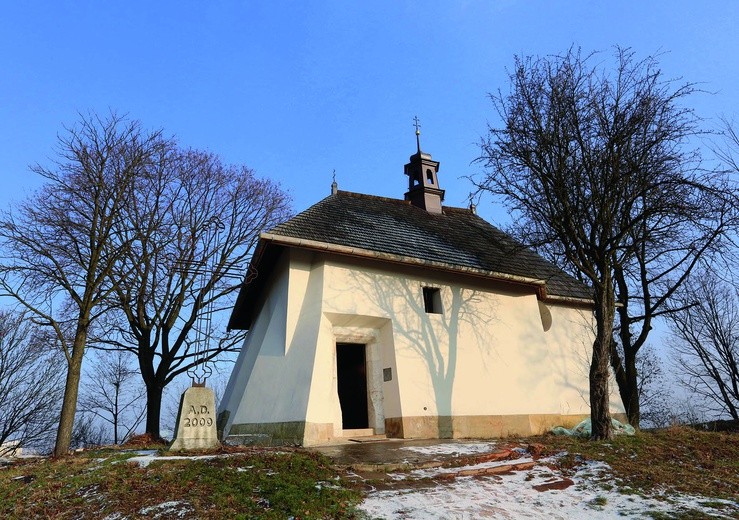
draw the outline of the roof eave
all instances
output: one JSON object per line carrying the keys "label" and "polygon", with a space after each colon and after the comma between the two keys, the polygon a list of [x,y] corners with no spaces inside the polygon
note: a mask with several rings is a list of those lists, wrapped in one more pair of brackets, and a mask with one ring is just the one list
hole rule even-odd
{"label": "roof eave", "polygon": [[[276,234],[267,232],[260,233],[260,239],[252,263],[260,264],[261,254],[268,245],[290,247],[334,253],[340,255],[378,260],[398,264],[422,266],[428,268],[442,271],[460,273],[472,276],[535,287],[538,299],[556,304],[565,304],[589,307],[593,306],[593,299],[559,295],[548,293],[545,279],[529,277],[463,266],[459,266],[401,255],[330,243]],[[233,328],[238,329],[249,328],[250,320],[244,321],[240,318],[244,304],[249,282],[245,282],[240,291],[228,325],[229,330]],[[250,272],[252,266],[250,262]]]}
{"label": "roof eave", "polygon": [[369,258],[389,262],[410,265],[416,265],[446,271],[461,273],[515,283],[536,286],[546,286],[546,279],[534,278],[463,266],[458,266],[445,263],[401,255],[336,244],[269,233],[260,233],[260,240],[280,245],[328,252],[355,257]]}
{"label": "roof eave", "polygon": [[566,296],[554,295],[548,294],[544,300],[548,302],[555,303],[567,304],[571,305],[584,306],[592,308],[594,304],[593,300],[589,298],[585,298]]}

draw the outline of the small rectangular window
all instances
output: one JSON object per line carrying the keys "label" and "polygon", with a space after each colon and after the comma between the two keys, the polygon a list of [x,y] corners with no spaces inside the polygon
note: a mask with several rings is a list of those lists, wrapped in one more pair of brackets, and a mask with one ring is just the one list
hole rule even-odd
{"label": "small rectangular window", "polygon": [[423,296],[425,311],[426,313],[437,314],[442,314],[442,307],[441,300],[440,289],[431,287],[423,287]]}

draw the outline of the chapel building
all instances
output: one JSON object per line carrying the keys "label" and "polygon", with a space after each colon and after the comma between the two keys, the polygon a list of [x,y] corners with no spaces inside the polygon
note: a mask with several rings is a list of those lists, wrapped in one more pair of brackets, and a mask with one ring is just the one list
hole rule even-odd
{"label": "chapel building", "polygon": [[[340,438],[374,435],[401,438],[479,438],[539,434],[556,425],[571,427],[589,415],[588,374],[594,336],[593,302],[589,288],[476,215],[474,209],[443,206],[444,193],[439,184],[439,163],[419,147],[404,168],[409,188],[401,200],[337,190],[335,182],[329,196],[270,231],[262,233],[229,322],[229,328],[249,330],[219,408],[219,430],[223,438],[240,443],[316,445]],[[611,412],[623,419],[623,408],[616,394],[612,393]]]}

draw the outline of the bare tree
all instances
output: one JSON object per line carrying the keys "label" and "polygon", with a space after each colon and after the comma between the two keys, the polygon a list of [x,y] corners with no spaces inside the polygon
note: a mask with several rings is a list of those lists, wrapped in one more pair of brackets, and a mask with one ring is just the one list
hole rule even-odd
{"label": "bare tree", "polygon": [[[515,216],[515,234],[524,243],[534,247],[591,285],[595,308],[596,332],[590,368],[590,400],[594,439],[611,437],[608,403],[608,366],[619,361],[613,335],[618,331],[626,361],[616,376],[628,414],[638,427],[638,383],[635,352],[644,344],[653,319],[702,254],[714,244],[725,226],[724,217],[730,210],[721,195],[727,189],[721,175],[699,169],[699,153],[686,149],[691,137],[699,133],[696,115],[680,103],[696,91],[692,84],[678,84],[663,77],[655,58],[635,59],[632,51],[616,48],[614,70],[608,71],[595,55],[582,56],[579,50],[570,50],[563,56],[517,59],[511,75],[511,92],[490,95],[504,126],[490,129],[483,141],[480,160],[489,169],[477,186],[503,198]],[[616,310],[617,300],[626,305],[625,313]],[[632,327],[641,327],[634,339]],[[620,328],[614,328],[618,312]]]}
{"label": "bare tree", "polygon": [[217,321],[220,311],[231,308],[245,268],[261,230],[273,226],[287,217],[289,199],[279,186],[269,180],[259,179],[248,168],[225,165],[213,154],[190,150],[177,153],[142,182],[138,182],[135,195],[124,208],[119,225],[131,231],[132,246],[109,273],[113,288],[115,315],[109,330],[96,344],[99,349],[125,350],[136,356],[146,390],[147,409],[146,432],[156,438],[160,436],[161,401],[164,389],[177,375],[197,369],[199,365],[216,360],[225,352],[233,351],[244,339],[243,333],[229,334]]}
{"label": "bare tree", "polygon": [[[736,149],[739,142],[731,126],[725,122],[725,136],[729,146],[714,151],[719,159],[729,168],[725,171],[703,172],[698,175],[689,175],[680,189],[681,206],[676,205],[658,210],[658,216],[644,222],[634,242],[641,244],[632,256],[615,265],[614,274],[619,304],[616,310],[616,332],[611,353],[611,361],[621,397],[631,424],[638,428],[640,423],[642,403],[639,351],[646,343],[655,319],[681,309],[670,300],[690,277],[694,270],[706,261],[725,259],[733,255],[733,243],[737,222],[737,208],[736,183],[729,174],[730,170],[739,171],[732,149]],[[654,417],[653,408],[649,414]]]}
{"label": "bare tree", "polygon": [[739,173],[739,132],[736,128],[735,122],[723,117],[722,122],[722,131],[723,141],[714,146],[713,150],[716,155],[729,170],[735,173]]}
{"label": "bare tree", "polygon": [[728,414],[734,421],[739,421],[739,289],[707,271],[687,283],[678,301],[679,310],[669,316],[676,341],[674,349],[676,360],[681,370],[681,383],[693,394],[703,398],[717,418]]}
{"label": "bare tree", "polygon": [[630,256],[625,255],[615,262],[613,276],[620,305],[616,309],[615,339],[612,344],[611,359],[620,395],[631,424],[638,428],[640,424],[641,400],[638,353],[646,343],[655,320],[676,310],[670,301],[701,261],[725,252],[728,245],[727,234],[735,225],[735,203],[731,197],[733,189],[722,173],[704,173],[699,175],[689,175],[682,186],[673,185],[676,192],[672,199],[648,202],[662,207],[646,208],[655,213],[633,231],[629,241],[637,246]]}
{"label": "bare tree", "polygon": [[118,444],[130,436],[141,423],[145,413],[145,393],[144,388],[134,384],[138,381],[138,370],[130,365],[130,357],[120,351],[110,355],[98,356],[89,375],[83,384],[82,393],[79,404],[79,412],[99,419],[109,424],[113,431],[112,440],[114,444]]}
{"label": "bare tree", "polygon": [[81,412],[76,415],[73,431],[70,442],[70,447],[74,449],[96,448],[108,444],[110,439],[105,424],[99,422],[96,417],[85,412]]}
{"label": "bare tree", "polygon": [[0,244],[3,256],[0,260],[0,293],[11,296],[31,314],[35,323],[51,327],[66,359],[66,381],[54,453],[59,457],[68,453],[76,409],[83,358],[91,326],[106,309],[104,303],[116,286],[109,279],[114,266],[131,245],[127,235],[113,236],[120,232],[120,216],[122,208],[131,201],[134,179],[146,176],[147,170],[167,153],[168,145],[159,132],[145,133],[137,122],[112,114],[104,118],[94,115],[82,117],[78,125],[68,129],[58,139],[57,157],[52,167],[37,165],[31,169],[47,181],[42,187],[12,212],[4,212],[0,217]]}
{"label": "bare tree", "polygon": [[662,363],[655,350],[651,345],[647,344],[639,350],[636,362],[638,377],[638,396],[640,405],[642,422],[652,427],[666,427],[676,423],[674,412],[674,397],[671,391],[672,387],[668,382]]}
{"label": "bare tree", "polygon": [[36,447],[45,446],[52,439],[58,416],[62,393],[61,388],[62,377],[56,365],[61,361],[61,354],[55,349],[54,338],[33,326],[24,314],[0,309],[0,456],[4,455],[2,445],[8,441],[12,441],[12,448]]}

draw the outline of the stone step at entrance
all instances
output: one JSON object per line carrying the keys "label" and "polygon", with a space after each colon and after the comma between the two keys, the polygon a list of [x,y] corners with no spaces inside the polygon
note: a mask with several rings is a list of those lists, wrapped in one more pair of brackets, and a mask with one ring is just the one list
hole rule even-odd
{"label": "stone step at entrance", "polygon": [[351,441],[360,443],[369,442],[377,442],[387,440],[386,434],[375,434],[374,428],[363,428],[361,429],[342,429],[342,437]]}
{"label": "stone step at entrance", "polygon": [[370,436],[374,435],[374,428],[361,428],[359,429],[342,429],[342,437],[346,438],[349,437],[363,437]]}

